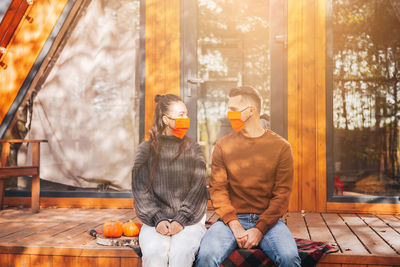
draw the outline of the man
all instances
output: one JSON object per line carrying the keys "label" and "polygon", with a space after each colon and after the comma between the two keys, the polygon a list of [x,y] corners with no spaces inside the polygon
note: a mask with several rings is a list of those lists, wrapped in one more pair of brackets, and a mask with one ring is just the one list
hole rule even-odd
{"label": "man", "polygon": [[250,248],[259,247],[278,266],[300,266],[300,260],[295,241],[291,233],[281,218],[286,213],[293,181],[293,161],[290,144],[284,139],[271,131],[264,129],[260,122],[261,99],[254,87],[244,86],[230,90],[228,106],[228,117],[235,132],[225,136],[216,143],[212,158],[212,167],[210,185],[210,196],[216,212],[220,218],[207,232],[202,240],[196,263],[197,267],[207,267],[218,266],[237,248]]}

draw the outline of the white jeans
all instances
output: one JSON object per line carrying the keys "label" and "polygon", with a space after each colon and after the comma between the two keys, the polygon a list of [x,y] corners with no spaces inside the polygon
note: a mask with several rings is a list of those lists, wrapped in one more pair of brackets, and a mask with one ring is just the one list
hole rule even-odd
{"label": "white jeans", "polygon": [[139,241],[143,256],[142,257],[142,267],[191,267],[194,261],[195,257],[200,245],[201,240],[206,231],[205,226],[205,214],[203,218],[197,225],[185,226],[183,230],[177,234],[172,236],[166,236],[156,232],[155,228],[144,224],[141,229],[139,237]]}

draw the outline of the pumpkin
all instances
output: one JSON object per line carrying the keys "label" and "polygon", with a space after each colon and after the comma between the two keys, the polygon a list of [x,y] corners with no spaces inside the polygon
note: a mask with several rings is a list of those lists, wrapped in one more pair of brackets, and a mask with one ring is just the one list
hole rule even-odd
{"label": "pumpkin", "polygon": [[124,235],[130,237],[134,236],[138,236],[141,228],[141,226],[140,224],[135,222],[130,221],[123,224],[123,231]]}
{"label": "pumpkin", "polygon": [[103,234],[107,237],[119,237],[122,235],[123,231],[122,223],[119,221],[108,221],[104,223],[103,228]]}

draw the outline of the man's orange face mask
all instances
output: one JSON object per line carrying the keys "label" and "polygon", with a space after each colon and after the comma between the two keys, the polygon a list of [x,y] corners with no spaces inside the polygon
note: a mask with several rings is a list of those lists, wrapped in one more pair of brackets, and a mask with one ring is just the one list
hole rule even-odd
{"label": "man's orange face mask", "polygon": [[229,120],[231,124],[233,129],[237,132],[241,131],[244,127],[246,122],[241,119],[241,113],[249,107],[248,107],[240,111],[229,111],[227,115],[227,117]]}
{"label": "man's orange face mask", "polygon": [[175,124],[175,126],[172,132],[173,135],[181,139],[186,135],[186,133],[190,127],[190,119],[188,118],[176,118],[175,120],[174,118]]}

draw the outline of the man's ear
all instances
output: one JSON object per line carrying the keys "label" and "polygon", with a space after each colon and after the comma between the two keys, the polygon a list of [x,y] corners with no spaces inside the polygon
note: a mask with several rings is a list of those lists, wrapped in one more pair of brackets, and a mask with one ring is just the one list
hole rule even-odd
{"label": "man's ear", "polygon": [[250,105],[250,110],[251,110],[253,114],[257,114],[257,108],[256,107],[252,105],[251,107]]}

